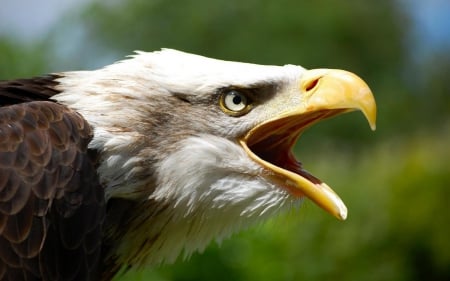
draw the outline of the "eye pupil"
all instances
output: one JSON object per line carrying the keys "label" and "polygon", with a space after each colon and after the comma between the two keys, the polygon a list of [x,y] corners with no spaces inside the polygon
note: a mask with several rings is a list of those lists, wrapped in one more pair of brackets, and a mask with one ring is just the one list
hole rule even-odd
{"label": "eye pupil", "polygon": [[236,94],[233,98],[233,100],[232,100],[234,104],[238,105],[239,104],[243,101],[242,100],[241,96],[237,95]]}

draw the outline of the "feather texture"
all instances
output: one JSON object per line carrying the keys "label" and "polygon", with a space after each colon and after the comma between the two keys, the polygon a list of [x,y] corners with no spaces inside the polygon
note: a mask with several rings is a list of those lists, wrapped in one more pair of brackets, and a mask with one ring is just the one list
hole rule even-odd
{"label": "feather texture", "polygon": [[59,76],[55,74],[45,76],[26,79],[18,79],[14,80],[0,81],[0,106],[10,105],[25,102],[35,101],[42,100],[48,100],[52,96],[59,92],[55,87],[58,83],[56,80]]}
{"label": "feather texture", "polygon": [[92,136],[91,128],[81,116],[64,106],[52,102],[40,101],[0,107],[0,114],[0,280],[35,280],[39,279],[64,280],[93,280],[100,275],[101,228],[104,217],[104,192],[98,183],[97,176],[86,147]]}

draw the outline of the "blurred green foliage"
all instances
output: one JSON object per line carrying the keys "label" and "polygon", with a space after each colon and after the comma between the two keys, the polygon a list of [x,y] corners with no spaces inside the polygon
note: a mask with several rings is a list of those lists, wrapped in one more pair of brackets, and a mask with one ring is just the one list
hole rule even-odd
{"label": "blurred green foliage", "polygon": [[[397,1],[320,0],[316,1],[282,0],[216,1],[197,0],[181,1],[146,0],[108,1],[96,0],[81,11],[69,15],[41,41],[31,46],[23,46],[8,39],[0,39],[0,75],[2,79],[38,74],[47,70],[55,71],[55,60],[64,61],[64,70],[117,60],[137,49],[149,51],[169,47],[217,58],[265,64],[299,64],[307,68],[341,68],[357,73],[371,86],[378,103],[378,117],[377,131],[371,134],[362,116],[352,113],[316,125],[301,138],[297,147],[298,157],[308,169],[332,186],[343,198],[350,210],[347,222],[338,222],[311,203],[305,202],[302,208],[236,235],[219,246],[213,243],[203,254],[196,254],[187,262],[179,261],[174,265],[129,272],[116,280],[406,280],[450,280],[450,188],[450,85],[448,81],[450,58],[448,50],[428,55],[425,61],[416,61],[411,39],[411,21]],[[83,31],[74,39],[68,35],[74,25]],[[71,45],[70,54],[61,54],[61,48]]]}
{"label": "blurred green foliage", "polygon": [[31,46],[24,45],[11,38],[4,38],[0,37],[0,79],[3,80],[37,75],[42,73],[42,71],[46,70],[46,62],[47,56],[51,55],[45,52],[46,49],[43,43],[37,43]]}

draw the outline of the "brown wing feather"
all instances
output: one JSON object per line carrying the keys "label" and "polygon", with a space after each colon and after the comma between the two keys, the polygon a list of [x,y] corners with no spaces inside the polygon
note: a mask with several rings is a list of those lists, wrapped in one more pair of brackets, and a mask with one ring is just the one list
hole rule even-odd
{"label": "brown wing feather", "polygon": [[55,80],[60,77],[54,74],[53,75],[49,75],[32,78],[24,79],[10,80],[0,81],[0,106],[11,105],[19,103],[34,101],[41,101],[48,100],[52,96],[60,92],[54,87],[59,83]]}
{"label": "brown wing feather", "polygon": [[104,193],[98,182],[97,173],[92,162],[93,156],[86,148],[93,134],[88,124],[80,115],[57,103],[40,101],[0,107],[0,280],[96,280],[100,276],[102,228],[105,212]]}

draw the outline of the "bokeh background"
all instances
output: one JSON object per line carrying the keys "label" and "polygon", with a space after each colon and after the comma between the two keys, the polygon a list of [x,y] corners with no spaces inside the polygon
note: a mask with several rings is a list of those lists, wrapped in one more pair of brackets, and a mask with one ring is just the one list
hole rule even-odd
{"label": "bokeh background", "polygon": [[346,69],[358,74],[370,85],[377,99],[379,116],[376,133],[370,131],[361,114],[351,113],[317,125],[302,136],[296,148],[296,153],[308,169],[332,186],[347,204],[350,213],[346,222],[339,222],[309,202],[300,209],[281,215],[263,224],[244,231],[221,243],[213,243],[203,254],[195,254],[187,261],[179,260],[176,264],[129,272],[116,280],[431,280],[450,280],[450,2],[446,0],[381,0],[375,1],[343,0],[211,1],[126,0],[103,1],[97,0],[46,1],[2,0],[0,12],[0,80],[33,76],[55,71],[96,68],[123,58],[134,50],[150,51],[168,47],[222,59],[268,64],[299,64],[307,68],[325,67]]}

